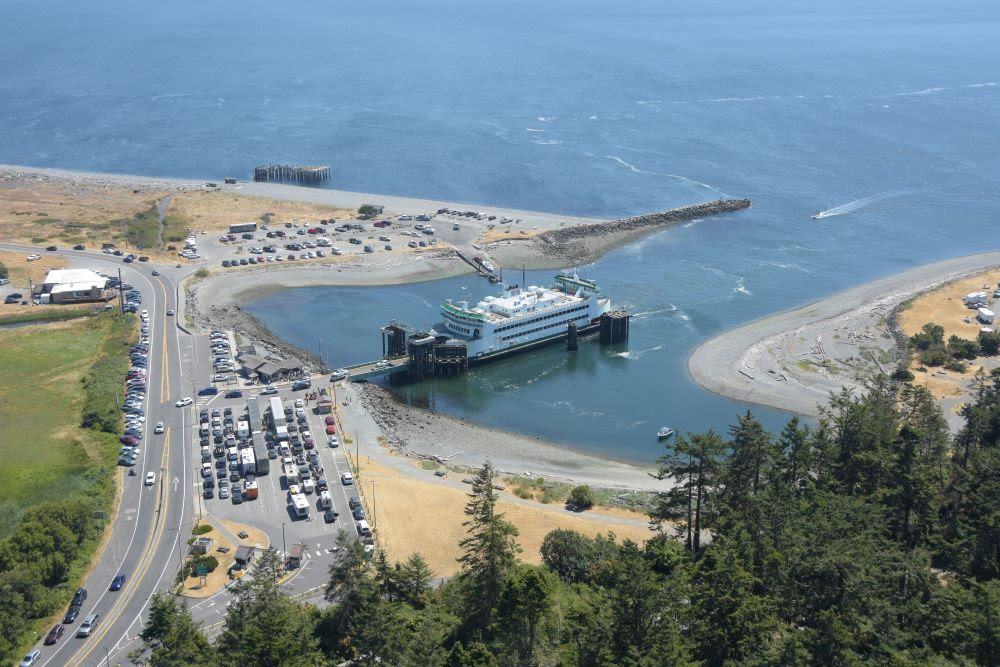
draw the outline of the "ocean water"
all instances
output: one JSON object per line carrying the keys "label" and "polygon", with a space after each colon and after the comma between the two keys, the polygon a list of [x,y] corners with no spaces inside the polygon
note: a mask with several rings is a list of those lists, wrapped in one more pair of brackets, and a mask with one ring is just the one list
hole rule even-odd
{"label": "ocean water", "polygon": [[[696,343],[727,328],[926,261],[993,248],[1000,203],[1000,39],[1000,8],[994,2],[718,1],[685,6],[648,0],[614,3],[603,0],[339,3],[179,2],[146,7],[114,0],[100,3],[7,3],[0,42],[0,162],[104,171],[201,178],[246,177],[255,164],[277,161],[331,164],[332,187],[596,216],[629,215],[726,195],[753,199],[753,209],[660,232],[580,270],[599,279],[608,294],[638,314],[627,351],[583,346],[574,359],[553,348],[478,371],[464,379],[409,389],[409,398],[493,424],[624,457],[650,460],[660,448],[648,435],[663,423],[682,429],[724,428],[744,406],[708,395],[688,381],[683,361]],[[433,319],[433,305],[462,291],[484,289],[469,278],[397,288],[362,290],[295,290],[248,305],[300,346],[314,347],[320,337],[329,356],[347,361],[380,349],[377,326],[392,317]],[[756,410],[775,426],[785,414]]]}

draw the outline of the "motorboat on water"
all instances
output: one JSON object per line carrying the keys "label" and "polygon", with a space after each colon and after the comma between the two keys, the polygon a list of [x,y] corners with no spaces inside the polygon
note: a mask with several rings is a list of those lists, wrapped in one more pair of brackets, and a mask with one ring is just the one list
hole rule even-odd
{"label": "motorboat on water", "polygon": [[674,434],[674,429],[667,427],[663,427],[659,429],[657,435],[658,439],[666,439],[670,437]]}

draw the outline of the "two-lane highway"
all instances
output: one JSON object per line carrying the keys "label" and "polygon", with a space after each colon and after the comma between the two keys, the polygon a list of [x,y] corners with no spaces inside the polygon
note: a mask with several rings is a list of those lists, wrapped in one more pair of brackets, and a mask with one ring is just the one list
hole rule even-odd
{"label": "two-lane highway", "polygon": [[[64,251],[70,266],[95,268],[111,275],[121,268],[123,280],[133,284],[143,295],[142,309],[148,310],[150,347],[146,399],[146,425],[135,477],[120,473],[122,490],[109,541],[83,585],[90,593],[76,622],[67,626],[65,636],[55,647],[37,646],[42,652],[41,665],[96,665],[109,659],[123,661],[126,644],[141,631],[144,612],[153,593],[167,588],[176,575],[176,551],[186,543],[187,535],[181,528],[189,523],[192,511],[186,465],[191,444],[187,426],[192,422],[191,408],[177,408],[174,404],[182,395],[182,374],[191,370],[181,366],[184,358],[192,365],[196,363],[192,337],[178,328],[168,310],[176,310],[176,281],[184,274],[170,270],[170,275],[152,275],[153,269],[168,273],[162,268],[137,263],[123,264],[120,259],[97,252]],[[81,621],[94,612],[101,616],[89,638],[75,637]],[[118,572],[126,576],[126,583],[119,592],[109,591],[111,581]],[[27,254],[40,251],[35,247],[0,244],[0,248]],[[156,473],[156,483],[150,486],[143,484],[147,471]],[[153,432],[156,421],[163,421],[167,432],[158,435]]]}

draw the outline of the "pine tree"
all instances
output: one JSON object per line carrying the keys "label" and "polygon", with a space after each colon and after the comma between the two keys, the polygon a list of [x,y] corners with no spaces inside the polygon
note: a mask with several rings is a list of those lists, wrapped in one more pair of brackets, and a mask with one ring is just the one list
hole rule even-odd
{"label": "pine tree", "polygon": [[464,554],[458,559],[462,566],[461,578],[467,587],[467,621],[472,629],[482,632],[490,631],[494,614],[505,579],[516,562],[516,555],[520,550],[514,539],[518,533],[517,529],[496,511],[497,496],[493,487],[495,472],[491,463],[487,460],[473,481],[471,496],[465,508],[465,515],[470,518],[464,523],[468,536],[459,542]]}
{"label": "pine tree", "polygon": [[777,451],[764,427],[748,410],[746,414],[738,417],[738,423],[730,429],[731,441],[729,445],[731,452],[721,473],[720,488],[720,503],[731,511],[742,511],[746,509],[753,495],[757,493],[764,484],[774,465]]}
{"label": "pine tree", "polygon": [[134,662],[144,660],[158,667],[208,666],[218,664],[214,649],[201,629],[193,620],[185,604],[173,596],[156,592],[150,600],[148,620],[140,635],[144,646],[129,657]]}
{"label": "pine tree", "polygon": [[677,436],[669,451],[658,460],[659,466],[656,478],[669,481],[672,486],[665,492],[658,493],[655,505],[650,514],[652,527],[659,527],[663,522],[680,520],[678,527],[679,534],[686,534],[685,545],[689,550],[700,551],[702,530],[711,529],[715,517],[721,459],[725,446],[717,434],[710,430],[704,434],[689,434],[687,439]]}

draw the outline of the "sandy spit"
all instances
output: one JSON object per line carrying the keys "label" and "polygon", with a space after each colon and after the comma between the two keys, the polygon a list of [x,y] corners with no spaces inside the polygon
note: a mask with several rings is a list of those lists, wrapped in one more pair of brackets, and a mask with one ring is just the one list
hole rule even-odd
{"label": "sandy spit", "polygon": [[857,387],[858,383],[848,375],[827,373],[800,360],[857,358],[868,349],[895,349],[895,333],[887,328],[892,311],[908,300],[951,281],[1000,265],[1000,251],[949,259],[921,266],[840,292],[817,302],[751,322],[717,336],[699,345],[688,358],[687,369],[692,378],[709,391],[725,397],[809,416],[819,415],[818,405],[825,403],[830,393],[844,386]]}

